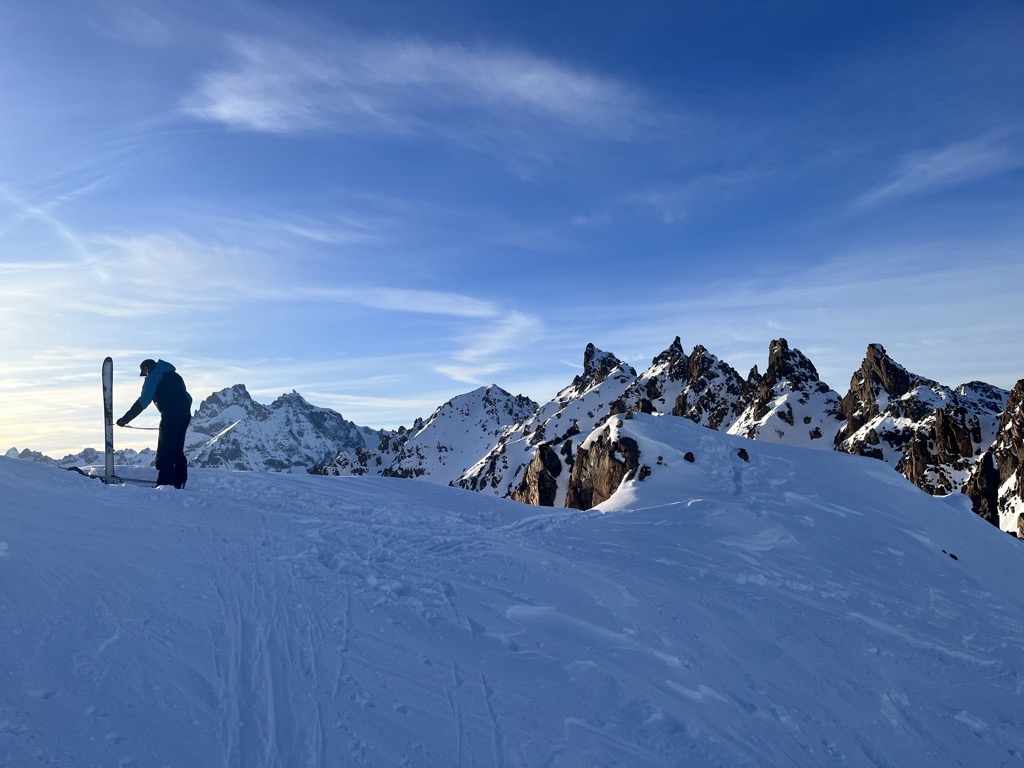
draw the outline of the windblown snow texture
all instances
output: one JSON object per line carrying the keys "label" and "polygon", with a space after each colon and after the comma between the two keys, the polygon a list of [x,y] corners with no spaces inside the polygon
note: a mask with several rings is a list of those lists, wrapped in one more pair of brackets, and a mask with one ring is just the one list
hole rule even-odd
{"label": "windblown snow texture", "polygon": [[609,423],[613,439],[634,439],[644,456],[659,456],[644,482],[629,481],[597,511],[544,510],[454,488],[396,479],[195,470],[185,491],[114,487],[39,464],[0,458],[0,764],[12,765],[428,766],[609,766],[1011,766],[1024,761],[1024,546],[971,513],[966,497],[930,498],[878,460],[744,440],[678,420],[638,415]]}

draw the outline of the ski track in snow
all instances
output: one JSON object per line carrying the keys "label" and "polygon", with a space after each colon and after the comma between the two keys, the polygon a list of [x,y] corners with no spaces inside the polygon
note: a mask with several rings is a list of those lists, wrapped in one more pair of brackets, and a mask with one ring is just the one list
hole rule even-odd
{"label": "ski track in snow", "polygon": [[[965,544],[956,563],[940,553],[946,517],[924,532],[922,518],[886,524],[907,537],[898,541],[875,533],[865,519],[866,497],[840,498],[801,484],[784,452],[737,465],[731,451],[711,440],[697,452],[701,494],[616,514],[549,511],[403,480],[304,477],[196,471],[186,492],[109,486],[38,467],[0,475],[2,497],[28,501],[45,482],[50,515],[21,502],[3,516],[0,580],[15,586],[0,597],[5,642],[0,647],[0,765],[379,766],[540,766],[1009,765],[1024,759],[1022,604],[992,583],[978,545]],[[826,566],[807,563],[814,550],[832,553]]]}

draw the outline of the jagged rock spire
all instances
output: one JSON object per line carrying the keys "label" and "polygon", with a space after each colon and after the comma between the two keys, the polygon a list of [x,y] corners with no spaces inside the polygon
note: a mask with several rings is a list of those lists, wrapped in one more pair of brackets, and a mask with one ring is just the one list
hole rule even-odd
{"label": "jagged rock spire", "polygon": [[964,487],[964,493],[971,498],[975,512],[990,522],[1024,538],[1024,379],[1020,379],[1010,393],[1004,412],[1001,417],[995,439],[978,463]]}
{"label": "jagged rock spire", "polygon": [[580,394],[602,383],[618,369],[626,369],[635,377],[635,371],[612,354],[599,349],[592,343],[588,343],[585,349],[584,358],[583,373],[575,377],[571,386],[572,390]]}
{"label": "jagged rock spire", "polygon": [[800,350],[790,348],[786,339],[780,338],[770,342],[768,364],[764,374],[759,375],[755,366],[746,382],[746,408],[729,431],[749,438],[809,446],[832,446],[835,434],[840,425],[838,414],[840,396],[821,381],[813,364]]}

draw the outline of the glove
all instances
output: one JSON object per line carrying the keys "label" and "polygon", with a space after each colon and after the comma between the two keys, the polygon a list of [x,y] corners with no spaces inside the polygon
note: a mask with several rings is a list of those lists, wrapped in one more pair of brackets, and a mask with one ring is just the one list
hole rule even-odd
{"label": "glove", "polygon": [[127,424],[126,420],[122,417],[115,422],[119,427],[125,427]]}

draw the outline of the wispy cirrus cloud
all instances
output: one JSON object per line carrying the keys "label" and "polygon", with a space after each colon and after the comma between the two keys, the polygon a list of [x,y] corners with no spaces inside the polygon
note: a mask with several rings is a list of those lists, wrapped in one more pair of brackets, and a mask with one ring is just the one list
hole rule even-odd
{"label": "wispy cirrus cloud", "polygon": [[516,349],[520,355],[543,331],[543,324],[539,318],[523,312],[512,311],[493,318],[489,325],[476,330],[462,340],[463,348],[451,356],[451,362],[436,366],[434,370],[456,381],[471,384],[486,384],[495,375],[509,368],[511,364],[503,360],[504,354]]}
{"label": "wispy cirrus cloud", "polygon": [[988,133],[977,138],[929,151],[914,153],[904,158],[890,179],[859,197],[855,207],[868,208],[893,200],[923,194],[1004,173],[1024,167],[1024,150],[1018,134],[1004,131]]}
{"label": "wispy cirrus cloud", "polygon": [[451,121],[516,130],[526,123],[537,122],[601,139],[626,139],[638,134],[650,117],[636,90],[615,79],[585,72],[527,52],[511,50],[483,50],[448,44],[433,44],[414,39],[343,38],[326,45],[303,46],[259,37],[235,37],[230,42],[226,64],[204,74],[197,89],[183,101],[183,110],[191,116],[242,130],[273,133],[293,133],[314,130],[358,133],[383,131],[396,134],[449,134]]}
{"label": "wispy cirrus cloud", "polygon": [[745,193],[749,187],[772,175],[773,171],[762,164],[729,172],[703,174],[674,184],[664,185],[627,195],[623,201],[627,204],[652,210],[664,224],[671,224],[687,218],[693,209],[711,202],[729,200]]}
{"label": "wispy cirrus cloud", "polygon": [[466,318],[491,318],[500,314],[500,307],[492,302],[453,292],[420,290],[377,286],[362,285],[352,287],[302,288],[289,292],[290,297],[294,298],[296,294],[313,299],[342,302],[369,308]]}

